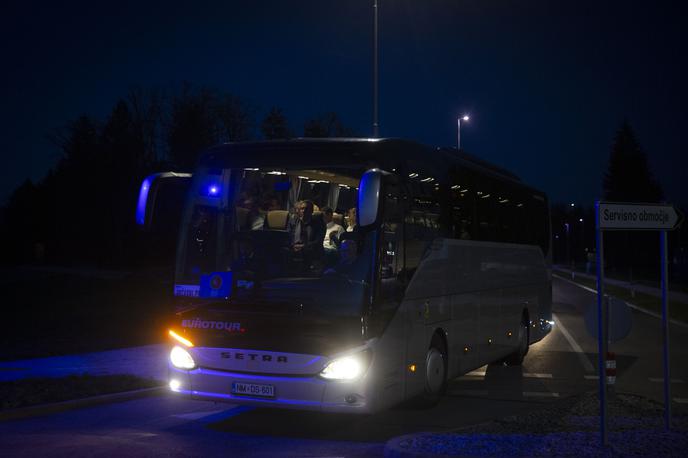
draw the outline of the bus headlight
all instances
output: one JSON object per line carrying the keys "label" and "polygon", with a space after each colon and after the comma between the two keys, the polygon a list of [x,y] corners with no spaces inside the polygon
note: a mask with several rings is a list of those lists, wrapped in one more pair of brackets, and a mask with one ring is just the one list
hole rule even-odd
{"label": "bus headlight", "polygon": [[180,369],[189,370],[193,369],[196,365],[194,360],[188,351],[179,346],[175,346],[171,351],[170,356],[170,360],[172,364],[176,367]]}
{"label": "bus headlight", "polygon": [[364,374],[370,363],[370,351],[364,351],[358,353],[338,358],[330,362],[319,375],[323,378],[331,380],[352,380],[357,378]]}

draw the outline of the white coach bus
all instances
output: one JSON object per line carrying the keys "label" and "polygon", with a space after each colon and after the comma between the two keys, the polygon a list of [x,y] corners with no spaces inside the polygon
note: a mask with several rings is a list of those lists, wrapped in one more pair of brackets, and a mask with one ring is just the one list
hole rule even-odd
{"label": "white coach bus", "polygon": [[[179,230],[174,293],[177,304],[169,333],[172,345],[169,362],[169,382],[171,390],[194,398],[252,405],[348,413],[372,413],[411,398],[433,403],[440,399],[451,379],[491,362],[520,365],[530,346],[551,331],[551,252],[548,201],[543,193],[523,184],[515,175],[454,149],[433,148],[398,139],[298,139],[282,141],[225,144],[210,149],[203,155],[193,176],[170,173],[149,176],[142,186],[137,213],[139,225],[151,227],[167,182],[186,181],[189,187]],[[332,222],[340,225],[332,238],[322,239]]]}

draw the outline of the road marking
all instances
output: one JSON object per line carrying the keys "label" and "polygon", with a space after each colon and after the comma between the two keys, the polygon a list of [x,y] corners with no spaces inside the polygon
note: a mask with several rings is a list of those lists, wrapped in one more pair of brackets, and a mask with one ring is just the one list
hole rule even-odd
{"label": "road marking", "polygon": [[464,396],[469,396],[484,397],[488,396],[488,391],[486,390],[452,390],[448,393],[451,395]]}
{"label": "road marking", "polygon": [[552,374],[544,373],[524,373],[523,376],[529,378],[536,378],[543,379],[541,378],[549,379],[553,379]]}
{"label": "road marking", "polygon": [[465,376],[478,377],[483,377],[486,375],[486,371],[473,371],[466,374],[465,375]]}
{"label": "road marking", "polygon": [[228,409],[221,409],[223,410],[204,411],[187,413],[185,414],[177,414],[171,415],[174,417],[189,420],[197,420],[205,417],[223,412]]}
{"label": "road marking", "polygon": [[[542,373],[521,373],[522,377],[527,378],[549,379],[553,378],[552,374]],[[473,371],[459,377],[461,378],[470,379],[484,378],[486,375],[486,371]]]}
{"label": "road marking", "polygon": [[[664,379],[662,378],[649,378],[649,379],[651,382],[660,383],[664,382]],[[676,379],[672,378],[671,381],[671,383],[680,384],[685,383],[684,381],[680,379]]]}
{"label": "road marking", "polygon": [[555,326],[560,329],[562,333],[568,342],[571,347],[577,354],[581,363],[584,367],[587,372],[594,372],[594,367],[590,362],[582,349],[565,327],[563,325],[561,321],[557,315],[553,314],[553,318],[555,321]]}
{"label": "road marking", "polygon": [[587,380],[598,380],[599,378],[599,376],[597,375],[584,375],[584,378]]}
{"label": "road marking", "polygon": [[[643,308],[629,302],[624,301],[629,307],[635,310],[653,317],[660,319],[663,317],[659,314],[655,313]],[[552,274],[552,276],[559,279],[572,284],[581,288],[587,291],[597,295],[598,291],[583,285],[571,280],[567,279],[556,274]],[[688,328],[688,323],[684,323],[673,319],[669,319],[670,323],[683,328]]]}
{"label": "road marking", "polygon": [[673,398],[673,401],[677,403],[686,404],[688,404],[688,398]]}
{"label": "road marking", "polygon": [[550,397],[559,398],[559,393],[555,392],[523,392],[523,396],[526,397]]}

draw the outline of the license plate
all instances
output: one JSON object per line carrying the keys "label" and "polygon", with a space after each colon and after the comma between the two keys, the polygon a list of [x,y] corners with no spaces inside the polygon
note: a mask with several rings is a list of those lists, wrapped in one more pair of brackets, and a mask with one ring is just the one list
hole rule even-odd
{"label": "license plate", "polygon": [[231,393],[236,395],[247,396],[269,397],[271,398],[275,396],[274,391],[274,385],[255,384],[236,382],[232,383]]}

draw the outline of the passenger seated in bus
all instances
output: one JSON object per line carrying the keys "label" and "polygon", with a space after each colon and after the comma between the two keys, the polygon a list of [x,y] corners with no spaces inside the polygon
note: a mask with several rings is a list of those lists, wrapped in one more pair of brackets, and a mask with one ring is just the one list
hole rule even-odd
{"label": "passenger seated in bus", "polygon": [[323,242],[325,266],[333,266],[337,261],[339,257],[338,253],[338,249],[340,241],[340,236],[345,232],[344,228],[333,220],[334,213],[332,207],[324,207],[322,210],[322,215],[326,230],[325,236]]}
{"label": "passenger seated in bus", "polygon": [[239,223],[239,230],[263,230],[265,225],[265,214],[261,212],[253,197],[245,197],[241,202],[237,209],[237,215],[241,211],[246,214]]}
{"label": "passenger seated in bus", "polygon": [[335,222],[334,223],[333,217],[334,213],[332,207],[324,207],[322,210],[323,219],[326,229],[325,237],[323,243],[326,254],[329,252],[336,252],[341,234],[345,231],[343,227]]}
{"label": "passenger seated in bus", "polygon": [[288,229],[291,239],[291,248],[293,252],[298,253],[302,252],[310,256],[316,256],[322,253],[325,234],[325,226],[322,219],[313,217],[313,202],[309,200],[298,201],[295,207],[295,213],[289,222]]}
{"label": "passenger seated in bus", "polygon": [[356,226],[356,209],[357,208],[353,207],[347,211],[347,226],[346,231],[348,232],[352,232],[355,230]]}

